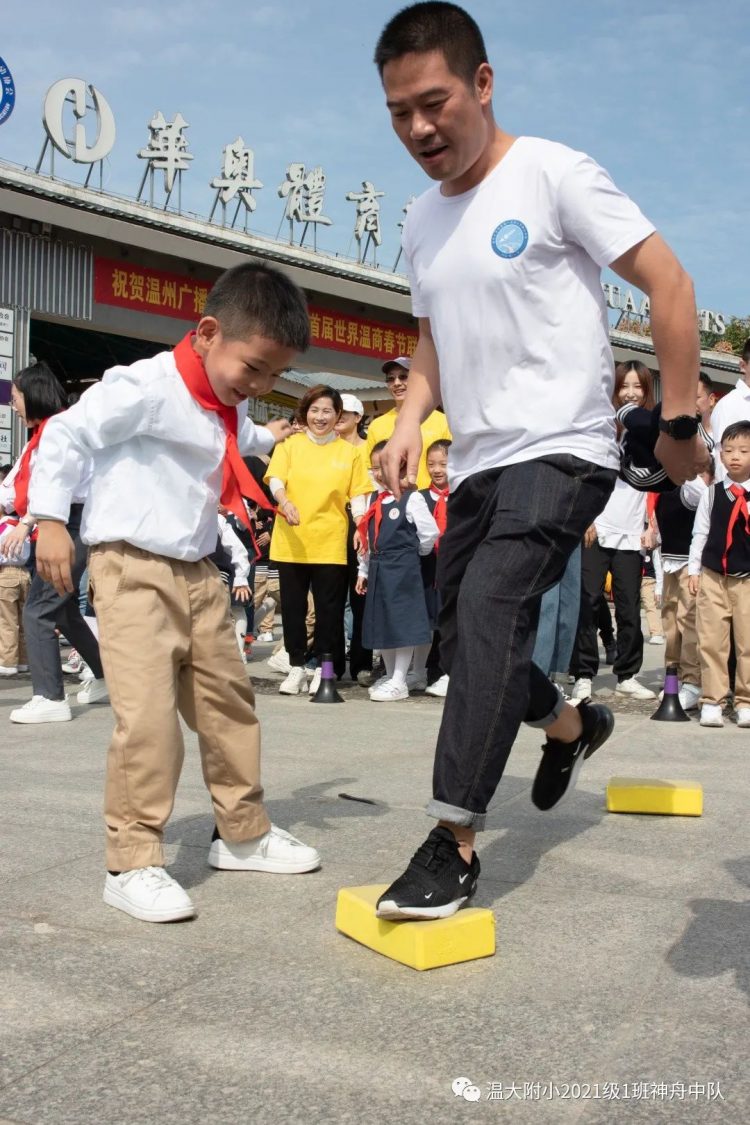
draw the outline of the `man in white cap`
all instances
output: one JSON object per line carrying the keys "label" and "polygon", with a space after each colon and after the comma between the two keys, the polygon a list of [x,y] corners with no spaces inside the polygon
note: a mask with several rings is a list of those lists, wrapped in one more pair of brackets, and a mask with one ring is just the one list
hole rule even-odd
{"label": "man in white cap", "polygon": [[364,412],[364,407],[359,398],[352,394],[343,393],[341,397],[343,405],[343,410],[340,418],[335,427],[336,433],[346,441],[353,445],[357,446],[365,444],[365,439],[360,436],[359,428]]}
{"label": "man in white cap", "polygon": [[[397,417],[405,398],[411,361],[409,357],[401,356],[383,363],[382,368],[388,388],[394,401],[393,409],[373,420],[369,427],[367,437],[367,452],[369,457],[373,448],[379,441],[388,440],[394,432]],[[432,443],[439,440],[451,440],[451,435],[445,415],[440,410],[433,410],[421,424],[422,448],[417,477],[417,489],[429,488],[430,478],[426,465],[426,453]]]}

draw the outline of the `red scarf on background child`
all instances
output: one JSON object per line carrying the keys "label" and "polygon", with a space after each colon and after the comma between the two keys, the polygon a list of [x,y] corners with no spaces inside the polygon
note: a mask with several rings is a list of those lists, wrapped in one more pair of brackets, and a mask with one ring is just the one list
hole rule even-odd
{"label": "red scarf on background child", "polygon": [[447,526],[447,504],[449,493],[449,487],[441,489],[432,484],[431,491],[438,496],[433,513],[433,517],[437,525],[440,532],[440,536],[435,546],[436,551],[440,540],[445,533]]}
{"label": "red scarf on background child", "polygon": [[15,510],[20,517],[26,516],[28,509],[28,493],[31,476],[31,457],[33,452],[39,444],[44,429],[49,419],[44,419],[35,429],[32,436],[20,458],[19,465],[13,481],[15,498],[14,503]]}
{"label": "red scarf on background child", "polygon": [[260,554],[255,541],[254,530],[243,501],[243,495],[265,510],[276,511],[275,507],[267,498],[245,464],[237,445],[238,419],[236,408],[222,404],[211,387],[202,359],[192,347],[193,332],[186,335],[175,347],[174,356],[177,368],[192,397],[204,409],[218,414],[224,426],[226,441],[220,502],[239,519],[249,530],[257,558]]}
{"label": "red scarf on background child", "polygon": [[725,549],[722,561],[723,574],[727,575],[728,563],[728,555],[732,545],[734,527],[740,515],[745,519],[745,531],[750,533],[750,517],[746,495],[741,485],[732,484],[726,489],[735,499],[728,523]]}
{"label": "red scarf on background child", "polygon": [[393,494],[386,490],[379,493],[371,503],[364,515],[358,523],[357,528],[360,538],[361,550],[367,550],[369,546],[368,531],[370,522],[374,519],[375,525],[372,547],[376,546],[382,519],[382,504],[386,498],[392,498]]}

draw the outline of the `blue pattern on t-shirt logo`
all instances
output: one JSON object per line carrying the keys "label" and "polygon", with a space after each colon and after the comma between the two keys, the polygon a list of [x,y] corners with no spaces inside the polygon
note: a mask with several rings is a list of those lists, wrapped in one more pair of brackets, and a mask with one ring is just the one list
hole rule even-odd
{"label": "blue pattern on t-shirt logo", "polygon": [[511,259],[520,255],[525,249],[528,244],[529,237],[527,228],[521,220],[512,219],[504,221],[497,226],[492,235],[491,243],[493,251],[499,256],[506,259]]}

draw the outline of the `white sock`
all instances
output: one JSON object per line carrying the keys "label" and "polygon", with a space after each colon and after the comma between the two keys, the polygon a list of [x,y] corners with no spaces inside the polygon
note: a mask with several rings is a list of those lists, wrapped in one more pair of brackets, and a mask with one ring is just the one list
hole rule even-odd
{"label": "white sock", "polygon": [[395,659],[393,672],[391,678],[394,683],[400,687],[406,686],[406,677],[413,654],[413,647],[409,646],[392,650]]}
{"label": "white sock", "polygon": [[400,650],[394,649],[390,649],[388,650],[382,650],[381,654],[385,668],[386,675],[389,680],[393,678],[395,665],[395,654]]}
{"label": "white sock", "polygon": [[420,678],[426,678],[426,667],[427,661],[432,645],[430,644],[415,646],[412,667],[412,672]]}

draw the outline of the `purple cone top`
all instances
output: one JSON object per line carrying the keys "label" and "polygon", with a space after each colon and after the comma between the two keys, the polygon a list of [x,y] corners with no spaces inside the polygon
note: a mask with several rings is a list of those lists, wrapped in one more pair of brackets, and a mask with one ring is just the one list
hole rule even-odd
{"label": "purple cone top", "polygon": [[665,678],[664,689],[664,695],[676,695],[679,691],[679,681],[677,675],[673,674],[667,674]]}
{"label": "purple cone top", "polygon": [[335,674],[332,660],[326,659],[324,658],[321,663],[321,678],[324,680],[332,680],[335,678]]}

